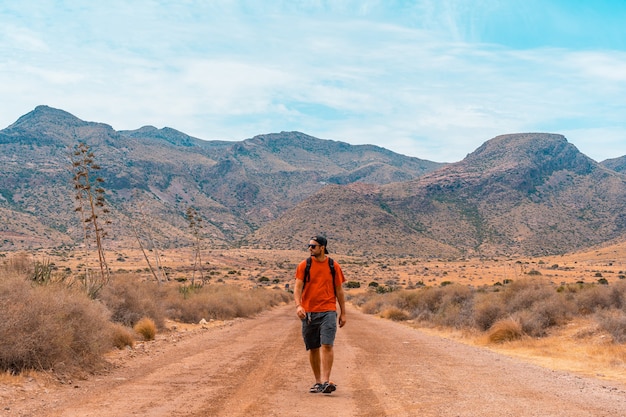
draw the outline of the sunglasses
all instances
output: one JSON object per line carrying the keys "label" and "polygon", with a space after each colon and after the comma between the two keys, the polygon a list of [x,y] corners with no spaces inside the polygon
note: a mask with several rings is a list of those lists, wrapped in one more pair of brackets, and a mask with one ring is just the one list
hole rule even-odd
{"label": "sunglasses", "polygon": [[309,244],[308,247],[309,248],[315,249],[316,248],[321,245],[315,244]]}

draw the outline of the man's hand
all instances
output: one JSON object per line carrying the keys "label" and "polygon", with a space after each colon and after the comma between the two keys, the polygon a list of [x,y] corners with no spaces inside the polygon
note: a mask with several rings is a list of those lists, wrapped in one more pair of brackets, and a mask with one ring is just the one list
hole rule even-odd
{"label": "man's hand", "polygon": [[346,323],[346,318],[344,313],[342,312],[339,317],[339,326],[340,328],[344,326]]}
{"label": "man's hand", "polygon": [[298,305],[297,308],[296,313],[300,320],[304,319],[306,317],[306,313],[304,309],[301,305]]}

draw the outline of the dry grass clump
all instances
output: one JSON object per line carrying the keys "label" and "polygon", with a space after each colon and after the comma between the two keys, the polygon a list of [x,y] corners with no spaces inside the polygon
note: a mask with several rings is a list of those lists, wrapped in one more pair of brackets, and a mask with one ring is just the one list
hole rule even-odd
{"label": "dry grass clump", "polygon": [[382,312],[381,317],[395,321],[405,321],[409,319],[409,315],[403,310],[399,308],[395,307],[391,307],[386,309]]}
{"label": "dry grass clump", "polygon": [[446,326],[459,327],[467,326],[471,316],[468,312],[471,308],[474,295],[471,289],[465,286],[452,284],[444,287],[427,287],[416,290],[402,291],[380,294],[370,293],[369,299],[363,302],[361,310],[369,314],[379,314],[387,310],[397,309],[402,311],[407,315],[407,319],[414,318],[421,321],[429,321],[435,324]]}
{"label": "dry grass clump", "polygon": [[609,333],[612,337],[614,342],[619,344],[626,343],[626,311],[615,309],[607,310],[600,312],[595,315],[595,319],[598,324],[599,328]]}
{"label": "dry grass clump", "polygon": [[618,282],[612,285],[588,284],[575,284],[559,287],[553,285],[541,278],[531,277],[497,287],[482,287],[477,289],[455,284],[437,287],[428,287],[412,290],[402,290],[384,294],[368,293],[360,297],[362,311],[371,314],[379,314],[394,319],[392,312],[403,311],[411,318],[423,324],[457,328],[475,329],[497,333],[494,337],[498,338],[503,326],[514,327],[513,336],[519,337],[518,333],[535,337],[545,337],[549,329],[567,323],[577,316],[586,316],[595,312],[599,326],[611,334],[617,343],[626,343],[626,283]]}
{"label": "dry grass clump", "polygon": [[587,284],[586,286],[581,286],[581,288],[574,298],[573,298],[578,310],[582,314],[591,314],[611,307],[613,303],[612,289],[607,286],[601,285],[591,285]]}
{"label": "dry grass clump", "polygon": [[108,307],[111,312],[111,319],[115,322],[131,327],[144,317],[150,317],[155,323],[158,329],[163,329],[165,326],[165,309],[161,301],[164,297],[167,290],[153,282],[145,282],[139,281],[131,275],[125,274],[112,279],[110,283],[102,289],[99,295],[99,299]]}
{"label": "dry grass clump", "polygon": [[101,363],[103,353],[111,347],[111,341],[108,312],[101,304],[93,302],[84,293],[71,290],[59,285],[33,286],[27,282],[24,276],[7,271],[0,271],[0,340],[0,371],[20,372],[27,369],[44,370],[56,370],[63,366],[63,371],[72,369],[95,370]]}
{"label": "dry grass clump", "polygon": [[116,347],[118,349],[122,349],[128,346],[132,348],[134,345],[135,340],[132,332],[126,327],[118,323],[112,325],[112,341],[113,347]]}
{"label": "dry grass clump", "polygon": [[474,298],[474,305],[473,318],[475,326],[481,331],[485,331],[492,327],[496,321],[505,316],[505,307],[503,302],[492,295],[492,293],[478,293]]}
{"label": "dry grass clump", "polygon": [[96,371],[105,361],[104,354],[112,348],[132,347],[140,334],[145,340],[154,340],[158,329],[165,328],[165,318],[197,323],[203,318],[224,320],[239,317],[249,317],[271,307],[290,301],[293,295],[281,289],[258,288],[249,290],[237,286],[217,285],[189,288],[174,282],[158,285],[153,282],[144,282],[134,274],[117,275],[99,292],[96,300],[89,298],[79,285],[73,280],[33,280],[33,272],[36,265],[29,254],[19,253],[0,262],[0,373],[11,375],[34,370],[52,371],[56,374],[71,374]]}
{"label": "dry grass clump", "polygon": [[156,325],[154,321],[148,317],[144,317],[135,324],[133,328],[135,332],[139,334],[147,341],[155,339],[156,333]]}
{"label": "dry grass clump", "polygon": [[489,330],[487,335],[489,342],[494,343],[502,343],[516,340],[520,339],[523,335],[522,326],[516,320],[510,319],[504,319],[496,322]]}
{"label": "dry grass clump", "polygon": [[367,314],[377,314],[381,312],[391,304],[394,302],[390,301],[390,293],[371,297],[368,299],[364,298],[363,303],[360,307],[363,312]]}
{"label": "dry grass clump", "polygon": [[165,301],[168,316],[172,319],[188,323],[197,323],[202,319],[211,320],[209,319],[223,320],[241,317],[249,317],[260,312],[269,307],[275,306],[290,300],[292,295],[282,290],[270,289],[262,287],[249,290],[243,290],[237,286],[223,285],[209,285],[202,287],[197,287],[192,291],[176,292],[170,292]]}

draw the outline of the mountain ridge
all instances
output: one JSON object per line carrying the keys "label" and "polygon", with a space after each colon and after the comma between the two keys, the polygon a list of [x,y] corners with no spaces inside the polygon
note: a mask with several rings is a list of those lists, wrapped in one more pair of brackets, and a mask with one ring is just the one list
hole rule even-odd
{"label": "mountain ridge", "polygon": [[85,122],[66,112],[46,106],[39,106],[0,132],[0,213],[6,220],[0,227],[0,251],[80,244],[80,227],[75,216],[68,157],[72,147],[82,140],[90,145],[100,166],[111,210],[110,243],[117,246],[133,244],[131,225],[142,225],[163,248],[189,245],[193,241],[185,215],[186,209],[193,206],[203,218],[203,236],[206,247],[242,247],[294,248],[316,233],[327,233],[334,249],[350,254],[430,257],[509,256],[562,253],[578,248],[584,248],[625,236],[626,217],[620,213],[626,194],[626,176],[622,171],[624,157],[597,163],[580,152],[560,134],[532,133],[501,135],[487,141],[460,162],[440,163],[402,155],[374,145],[352,145],[339,141],[316,138],[301,132],[268,133],[240,141],[204,141],[171,128],[144,126],[135,130],[116,131],[105,123]]}

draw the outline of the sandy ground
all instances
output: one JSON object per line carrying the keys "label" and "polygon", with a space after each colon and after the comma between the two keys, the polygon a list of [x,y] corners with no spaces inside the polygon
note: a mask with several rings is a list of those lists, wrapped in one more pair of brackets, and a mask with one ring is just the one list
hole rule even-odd
{"label": "sandy ground", "polygon": [[339,388],[331,395],[307,393],[313,381],[300,334],[300,325],[291,306],[284,306],[264,313],[253,319],[237,320],[212,328],[160,335],[156,341],[138,345],[135,349],[115,353],[110,359],[115,366],[110,372],[65,384],[25,381],[18,385],[0,384],[0,416],[91,416],[95,417],[146,416],[476,416],[626,417],[626,386],[539,367],[488,350],[461,344],[416,330],[404,325],[363,314],[350,307],[347,325],[337,333],[333,379]]}

